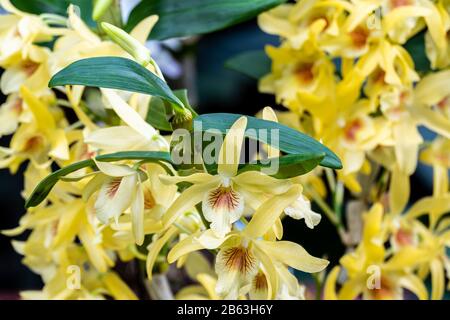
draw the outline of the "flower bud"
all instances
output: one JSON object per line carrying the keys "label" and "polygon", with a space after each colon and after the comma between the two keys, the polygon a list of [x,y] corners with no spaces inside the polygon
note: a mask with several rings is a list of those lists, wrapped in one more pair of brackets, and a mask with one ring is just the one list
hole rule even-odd
{"label": "flower bud", "polygon": [[152,61],[149,50],[137,40],[123,30],[115,26],[105,22],[104,21],[101,25],[103,29],[113,41],[117,44],[123,49],[133,56],[136,61],[140,64],[145,67]]}

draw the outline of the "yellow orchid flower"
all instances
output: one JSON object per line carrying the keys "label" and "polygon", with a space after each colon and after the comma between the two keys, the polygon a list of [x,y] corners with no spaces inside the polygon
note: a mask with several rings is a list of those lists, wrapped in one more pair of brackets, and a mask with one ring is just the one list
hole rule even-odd
{"label": "yellow orchid flower", "polygon": [[444,70],[426,76],[418,83],[414,91],[414,104],[412,108],[412,113],[415,117],[417,122],[426,126],[432,130],[447,138],[450,138],[450,90],[445,84],[450,80],[450,70]]}
{"label": "yellow orchid flower", "polygon": [[320,118],[330,119],[333,115],[333,110],[323,110],[322,106],[328,102],[329,93],[334,91],[334,66],[324,54],[316,49],[311,52],[299,52],[285,44],[278,48],[270,46],[266,46],[266,52],[273,61],[272,68],[272,73],[262,78],[259,84],[259,91],[266,93],[275,93],[277,98],[277,102],[282,103],[296,113],[301,114],[306,107],[315,115]]}
{"label": "yellow orchid flower", "polygon": [[5,103],[0,106],[0,120],[3,124],[0,128],[0,137],[4,135],[10,135],[16,131],[21,117],[27,113],[24,109],[24,104],[17,94],[12,94],[8,96],[8,97]]}
{"label": "yellow orchid flower", "polygon": [[417,258],[418,253],[413,247],[407,246],[393,255],[386,261],[387,253],[383,243],[386,241],[387,229],[387,225],[383,217],[383,207],[379,203],[372,206],[369,212],[365,215],[363,235],[362,241],[354,251],[345,255],[340,259],[340,263],[346,272],[347,278],[338,292],[336,294],[336,283],[340,270],[339,266],[335,267],[329,274],[325,284],[325,299],[354,299],[362,295],[364,299],[403,299],[402,288],[405,288],[417,295],[421,299],[427,299],[427,291],[422,281],[415,275],[411,272],[411,268],[421,263],[410,256],[412,251]]}
{"label": "yellow orchid flower", "polygon": [[166,176],[162,177],[162,182],[172,184],[184,181],[194,184],[180,194],[163,218],[164,225],[169,226],[178,216],[202,201],[202,208],[205,219],[211,223],[210,227],[218,237],[224,237],[231,229],[231,225],[242,217],[247,198],[253,197],[258,198],[258,194],[264,193],[269,194],[279,194],[284,192],[290,187],[290,182],[276,179],[259,172],[250,171],[239,174],[238,169],[240,154],[247,122],[246,117],[241,117],[232,126],[226,136],[221,147],[218,160],[218,175],[213,175],[206,173],[199,173],[184,177],[172,177]]}
{"label": "yellow orchid flower", "polygon": [[[421,250],[420,259],[415,260],[420,262],[419,275],[424,279],[430,272],[431,276],[431,283],[432,289],[430,298],[434,300],[439,300],[443,297],[445,289],[445,270],[448,269],[448,258],[446,252],[446,248],[450,246],[450,233],[445,227],[446,222],[443,219],[442,227],[439,223],[434,230],[427,228],[417,220],[412,221],[413,227],[420,240],[415,251]],[[410,219],[414,217],[416,212],[412,212],[405,214],[405,219]],[[446,213],[450,211],[447,205]]]}
{"label": "yellow orchid flower", "polygon": [[349,3],[342,1],[328,2],[317,0],[310,0],[305,2],[293,4],[284,4],[261,14],[258,18],[258,23],[261,29],[267,33],[278,35],[286,39],[293,48],[299,49],[308,41],[322,43],[322,38],[331,35],[335,35],[339,32],[340,22],[350,7]]}
{"label": "yellow orchid flower", "polygon": [[[302,247],[297,244],[286,241],[273,242],[261,239],[264,234],[269,231],[275,221],[286,207],[296,199],[299,186],[294,186],[284,194],[273,197],[262,204],[255,212],[252,219],[242,232],[232,232],[221,238],[217,237],[211,229],[191,235],[182,240],[169,252],[168,261],[170,263],[191,252],[203,249],[220,249],[216,261],[216,271],[218,278],[216,292],[226,299],[232,299],[248,292],[251,288],[252,281],[259,281],[260,289],[266,290],[268,298],[274,298],[278,292],[279,275],[274,263],[285,265],[307,272],[319,272],[329,263],[325,260],[312,257]],[[259,275],[261,279],[253,279]],[[262,276],[259,271],[263,273],[266,280]]]}
{"label": "yellow orchid flower", "polygon": [[55,117],[41,101],[29,91],[26,87],[21,87],[21,95],[23,100],[33,115],[33,121],[30,123],[25,123],[21,125],[12,139],[9,149],[3,148],[4,156],[0,163],[0,167],[9,167],[12,172],[15,172],[20,164],[29,158],[36,166],[44,167],[50,165],[49,156],[53,159],[66,160],[69,158],[69,153],[67,139],[64,129],[60,128],[60,124],[56,121]]}
{"label": "yellow orchid flower", "polygon": [[23,12],[17,9],[11,4],[9,0],[1,0],[0,5],[9,13],[5,16],[2,16],[2,24],[0,30],[0,65],[3,67],[8,67],[12,65],[18,65],[21,61],[25,61],[29,60],[38,61],[40,56],[42,57],[43,49],[38,47],[34,43],[51,41],[53,36],[60,35],[62,30],[48,27],[42,19],[38,16]]}

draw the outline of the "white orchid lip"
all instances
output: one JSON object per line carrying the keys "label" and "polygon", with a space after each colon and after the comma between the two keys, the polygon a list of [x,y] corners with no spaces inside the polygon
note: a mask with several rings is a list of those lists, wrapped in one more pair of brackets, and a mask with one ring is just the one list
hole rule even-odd
{"label": "white orchid lip", "polygon": [[221,257],[223,260],[223,265],[231,271],[237,271],[240,273],[245,275],[250,273],[257,266],[257,261],[256,257],[252,253],[250,248],[242,246],[238,246],[236,247],[231,247],[224,250]]}
{"label": "white orchid lip", "polygon": [[233,211],[237,209],[241,200],[239,194],[233,190],[231,186],[220,186],[208,193],[208,205],[215,210],[219,210],[221,209],[229,211]]}
{"label": "white orchid lip", "polygon": [[221,185],[211,190],[205,194],[202,204],[202,208],[205,219],[211,223],[210,227],[217,236],[224,237],[231,229],[231,224],[239,220],[244,210],[244,198],[240,193],[233,189],[231,185],[227,186]]}
{"label": "white orchid lip", "polygon": [[108,183],[106,192],[109,197],[112,198],[115,196],[119,188],[122,178],[114,178]]}

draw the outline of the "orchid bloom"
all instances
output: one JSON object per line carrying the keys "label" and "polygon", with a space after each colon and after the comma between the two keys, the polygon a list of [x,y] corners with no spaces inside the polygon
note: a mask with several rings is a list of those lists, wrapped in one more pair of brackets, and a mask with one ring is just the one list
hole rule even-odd
{"label": "orchid bloom", "polygon": [[188,182],[194,185],[183,191],[163,217],[164,226],[169,226],[178,216],[202,201],[202,209],[205,219],[211,223],[210,227],[217,236],[223,238],[231,229],[231,225],[242,217],[247,199],[253,196],[257,198],[263,196],[262,193],[275,195],[285,192],[290,186],[290,182],[276,179],[259,172],[251,171],[238,174],[239,159],[247,121],[246,117],[241,117],[232,126],[226,136],[220,150],[217,174],[199,173],[184,177],[175,177],[163,176],[161,181],[171,184],[182,182]]}

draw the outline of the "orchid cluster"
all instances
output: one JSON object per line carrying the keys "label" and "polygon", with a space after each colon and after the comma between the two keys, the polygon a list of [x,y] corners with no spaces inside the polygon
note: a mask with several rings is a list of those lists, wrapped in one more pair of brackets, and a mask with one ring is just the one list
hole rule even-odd
{"label": "orchid cluster", "polygon": [[[271,72],[259,81],[260,92],[275,94],[276,102],[289,110],[276,113],[281,122],[309,135],[329,146],[342,160],[344,169],[334,172],[327,168],[319,168],[302,178],[306,190],[336,226],[349,252],[340,259],[340,264],[329,273],[325,285],[325,299],[404,299],[404,288],[421,299],[442,299],[445,292],[445,271],[450,277],[450,261],[446,251],[450,243],[449,219],[450,201],[448,174],[450,158],[450,3],[445,0],[398,1],[394,0],[302,0],[295,3],[284,4],[260,15],[258,20],[261,30],[281,38],[280,46],[266,46],[266,52],[272,62]],[[433,167],[433,194],[408,207],[410,196],[410,177],[415,171],[419,160]],[[423,48],[430,66],[429,70],[415,70],[414,50],[407,51],[407,43],[422,39]],[[437,133],[433,141],[424,141],[418,129],[421,125]],[[430,277],[432,290],[430,296],[424,283]]]}
{"label": "orchid cluster", "polygon": [[[169,90],[159,67],[144,45],[159,17],[151,16],[141,21],[130,33],[104,21],[98,29],[88,26],[79,16],[74,6],[68,7],[68,17],[51,14],[35,15],[18,10],[7,0],[1,0],[0,4],[8,13],[0,18],[0,65],[4,70],[1,80],[1,89],[8,99],[0,108],[0,131],[2,136],[11,136],[9,147],[0,147],[0,166],[14,174],[25,165],[23,198],[27,199],[27,211],[17,228],[3,231],[4,235],[15,236],[31,231],[25,241],[12,241],[14,249],[23,256],[23,263],[43,279],[43,290],[21,292],[24,299],[133,299],[142,298],[121,273],[121,266],[130,265],[136,268],[135,274],[147,288],[151,298],[173,298],[171,291],[161,286],[161,277],[170,269],[183,269],[196,284],[180,289],[174,297],[182,299],[304,299],[304,288],[293,274],[292,269],[313,273],[322,272],[328,264],[327,260],[312,256],[299,244],[283,240],[282,217],[302,218],[310,229],[321,221],[321,215],[311,210],[311,203],[303,194],[301,174],[321,164],[338,169],[340,161],[331,153],[338,165],[330,166],[323,144],[307,138],[323,149],[309,158],[302,154],[283,156],[287,151],[266,141],[263,152],[255,156],[260,160],[264,152],[272,159],[285,159],[279,164],[300,165],[301,169],[283,177],[270,175],[261,170],[258,161],[249,167],[241,163],[241,150],[248,136],[246,132],[252,122],[292,130],[277,123],[275,112],[267,107],[263,113],[264,120],[242,116],[233,117],[216,155],[217,161],[212,167],[205,163],[193,166],[175,164],[169,152],[175,148],[173,136],[162,134],[151,122],[159,115],[155,105],[163,105],[166,128],[191,128],[197,116],[185,97]],[[106,86],[83,83],[89,76],[96,81],[111,81]],[[133,81],[120,78],[125,69],[130,70]],[[106,78],[99,74],[117,65],[117,69]],[[133,91],[124,87],[142,84],[143,78],[149,82]],[[93,61],[90,68],[71,70]],[[69,82],[62,83],[62,73],[68,74]]]}

